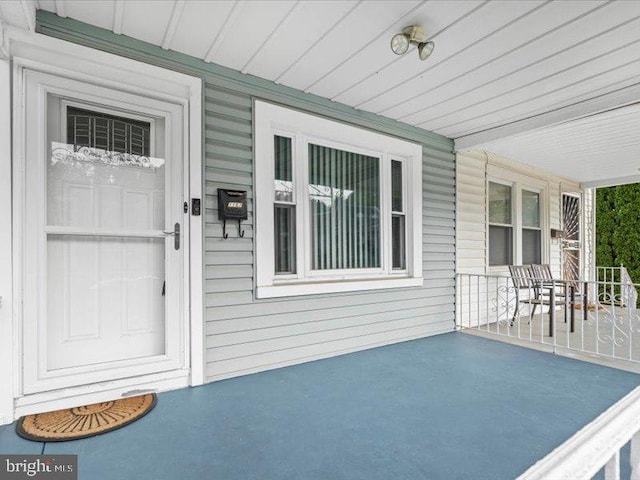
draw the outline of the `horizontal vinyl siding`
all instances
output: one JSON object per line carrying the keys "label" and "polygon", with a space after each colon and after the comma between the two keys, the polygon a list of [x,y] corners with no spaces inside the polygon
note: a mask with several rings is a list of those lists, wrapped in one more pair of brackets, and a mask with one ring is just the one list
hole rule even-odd
{"label": "horizontal vinyl siding", "polygon": [[[461,155],[457,155],[456,191],[457,219],[456,217],[457,231],[456,244],[457,272],[480,274],[485,273],[487,243],[486,238],[486,161]],[[465,327],[474,326],[487,322],[488,313],[484,314],[487,305],[488,285],[477,283],[465,277],[459,280],[457,288],[458,307],[457,312],[457,324]],[[476,282],[481,279],[475,278]]]}
{"label": "horizontal vinyl siding", "polygon": [[[455,161],[452,141],[439,135],[232,70],[102,29],[38,11],[38,32],[203,78],[204,229],[206,365],[207,380],[215,380],[454,330],[455,264]],[[252,102],[255,97],[423,144],[423,287],[263,300],[254,299],[254,230],[252,126]],[[247,189],[249,217],[242,225],[245,238],[238,238],[237,225],[230,221],[227,227],[229,238],[224,241],[222,227],[218,219],[217,188]]]}
{"label": "horizontal vinyl siding", "polygon": [[479,159],[458,155],[457,162],[457,220],[457,271],[463,273],[485,273],[486,257],[486,187],[485,162]]}
{"label": "horizontal vinyl siding", "polygon": [[[562,193],[576,191],[578,185],[565,183],[558,177],[538,171],[534,175],[530,173],[530,168],[513,161],[506,167],[503,159],[495,162],[491,154],[482,154],[471,155],[457,154],[456,201],[457,208],[456,223],[457,227],[456,240],[457,273],[484,273],[488,264],[486,204],[486,171],[488,165],[498,165],[506,171],[512,171],[513,179],[517,178],[521,180],[529,178],[538,182],[541,180],[545,182],[548,190],[547,204],[549,219],[549,229],[562,229]],[[551,239],[549,253],[549,262],[555,277],[560,279],[562,270],[561,241]],[[591,200],[588,191],[584,195],[585,209]],[[501,274],[508,274],[507,268],[499,270]]]}
{"label": "horizontal vinyl siding", "polygon": [[[206,373],[209,380],[214,380],[448,331],[453,330],[455,285],[455,161],[451,151],[427,141],[423,142],[423,268],[425,280],[422,288],[413,288],[305,296],[282,299],[257,300],[254,296],[253,199],[249,192],[249,219],[243,223],[245,238],[237,239],[237,225],[228,224],[229,238],[224,240],[218,218],[216,188],[252,189],[252,95],[209,81],[205,89],[205,207],[205,259],[206,265],[205,288]],[[280,103],[296,108],[302,108],[295,100],[280,99]]]}
{"label": "horizontal vinyl siding", "polygon": [[[456,219],[456,246],[457,274],[493,274],[505,276],[509,275],[508,267],[488,269],[487,220],[487,201],[486,190],[487,170],[492,166],[501,168],[503,172],[500,176],[507,180],[517,180],[525,185],[529,179],[536,182],[545,182],[548,193],[546,204],[550,229],[562,229],[562,193],[579,191],[578,186],[551,174],[540,171],[514,161],[508,161],[483,152],[474,152],[468,155],[457,154],[456,195],[457,214]],[[457,318],[460,325],[473,327],[498,320],[510,320],[509,312],[494,307],[508,303],[509,290],[505,281],[492,278],[462,276],[458,281],[457,290],[458,311]],[[561,241],[550,238],[548,263],[551,267],[554,278],[562,278],[562,262]],[[586,237],[587,230],[585,227],[585,278],[594,273],[588,264],[592,257],[589,247],[590,243]],[[590,211],[592,200],[591,192],[587,191],[583,195],[585,213]]]}

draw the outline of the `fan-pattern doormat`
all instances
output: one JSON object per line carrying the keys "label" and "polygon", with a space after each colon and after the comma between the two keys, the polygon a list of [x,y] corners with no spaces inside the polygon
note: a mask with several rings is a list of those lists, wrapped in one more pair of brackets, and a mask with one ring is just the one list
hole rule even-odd
{"label": "fan-pattern doormat", "polygon": [[126,398],[79,407],[38,414],[30,415],[20,418],[16,426],[16,433],[26,439],[35,441],[52,442],[74,440],[94,436],[120,428],[137,420],[145,415],[154,408],[156,401],[156,394],[146,394],[139,396]]}

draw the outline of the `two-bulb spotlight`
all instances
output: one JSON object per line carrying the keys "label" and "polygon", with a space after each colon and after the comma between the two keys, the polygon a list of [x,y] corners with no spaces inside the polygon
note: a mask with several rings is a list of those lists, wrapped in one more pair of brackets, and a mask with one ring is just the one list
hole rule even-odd
{"label": "two-bulb spotlight", "polygon": [[410,26],[403,29],[401,33],[394,35],[391,40],[391,48],[394,53],[401,56],[407,52],[411,44],[413,44],[417,46],[419,57],[421,60],[425,60],[430,56],[434,49],[435,45],[432,41],[426,41],[426,35],[424,29],[419,26]]}

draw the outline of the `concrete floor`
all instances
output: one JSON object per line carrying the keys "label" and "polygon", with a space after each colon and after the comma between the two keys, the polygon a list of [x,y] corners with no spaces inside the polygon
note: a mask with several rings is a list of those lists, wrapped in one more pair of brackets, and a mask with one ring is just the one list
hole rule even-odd
{"label": "concrete floor", "polygon": [[[156,408],[140,420],[120,430],[87,439],[61,443],[28,442],[16,436],[13,425],[0,428],[0,453],[78,454],[81,480],[172,479],[274,480],[299,479],[435,480],[474,479],[496,480],[514,478],[638,385],[639,375],[460,333],[451,333],[209,384],[201,387],[159,394]],[[623,459],[623,470],[628,471],[628,457]]]}

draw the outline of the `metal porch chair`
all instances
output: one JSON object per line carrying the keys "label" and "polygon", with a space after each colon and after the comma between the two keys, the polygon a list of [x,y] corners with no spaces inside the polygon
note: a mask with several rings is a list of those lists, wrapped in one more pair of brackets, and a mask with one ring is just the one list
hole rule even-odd
{"label": "metal porch chair", "polygon": [[[516,307],[510,323],[512,327],[520,313],[519,303],[533,305],[533,309],[529,314],[529,322],[533,316],[538,305],[547,305],[551,307],[553,302],[553,307],[566,304],[566,296],[564,293],[564,285],[561,283],[556,283],[552,277],[549,265],[510,265],[509,268],[516,295]],[[521,299],[521,290],[526,290],[533,295],[533,299],[530,295],[525,299]],[[555,292],[556,287],[563,291]]]}
{"label": "metal porch chair", "polygon": [[[535,295],[537,299],[544,299],[547,297],[551,298],[551,290],[554,290],[554,295],[556,299],[561,299],[563,302],[566,298],[566,284],[564,283],[555,281],[549,264],[533,264],[529,266],[533,283],[534,283]],[[539,303],[534,304],[531,316],[535,315],[535,311]]]}

